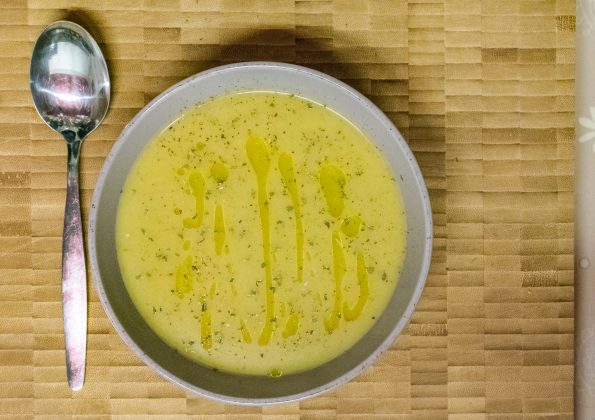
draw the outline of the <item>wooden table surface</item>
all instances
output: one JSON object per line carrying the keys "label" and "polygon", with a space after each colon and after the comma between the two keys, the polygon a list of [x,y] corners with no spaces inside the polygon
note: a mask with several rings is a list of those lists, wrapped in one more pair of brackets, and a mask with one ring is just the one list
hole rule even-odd
{"label": "wooden table surface", "polygon": [[[574,58],[575,2],[570,0],[170,0],[1,0],[0,15],[0,415],[8,418],[135,417],[177,418],[189,415],[210,420],[228,418],[308,418],[523,419],[571,419],[573,392],[573,286]],[[383,109],[407,139],[420,164],[431,196],[435,227],[434,257],[426,288],[409,326],[388,352],[361,376],[331,393],[299,403],[269,407],[234,407],[194,396],[167,382],[140,362],[114,332],[93,290],[90,295],[87,383],[82,391],[72,395],[65,383],[60,284],[62,218],[65,194],[65,144],[41,122],[32,107],[28,85],[29,60],[34,40],[45,25],[64,17],[82,23],[97,37],[108,60],[113,82],[113,102],[106,121],[84,144],[81,173],[83,209],[85,217],[98,171],[123,127],[141,107],[167,87],[188,76],[220,64],[251,60],[291,61],[330,73],[360,90]]]}

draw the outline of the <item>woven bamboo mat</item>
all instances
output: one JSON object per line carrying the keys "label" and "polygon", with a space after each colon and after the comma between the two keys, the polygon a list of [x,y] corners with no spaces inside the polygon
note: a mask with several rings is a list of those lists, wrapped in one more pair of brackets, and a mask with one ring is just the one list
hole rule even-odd
{"label": "woven bamboo mat", "polygon": [[[573,332],[573,218],[574,2],[570,0],[392,0],[144,0],[1,0],[0,17],[0,415],[10,418],[135,417],[178,418],[189,414],[203,419],[244,418],[295,419],[302,418],[505,419],[572,418]],[[82,392],[71,394],[65,382],[60,285],[61,238],[65,185],[65,145],[41,123],[32,107],[28,87],[29,56],[36,36],[47,23],[66,17],[84,24],[98,39],[109,61],[113,85],[113,103],[106,122],[85,141],[81,179],[85,215],[100,166],[122,128],[144,104],[174,82],[215,65],[245,60],[274,60],[298,63],[328,72],[359,89],[383,109],[405,135],[421,166],[431,195],[435,226],[434,258],[427,286],[410,325],[387,353],[360,377],[330,394],[295,404],[261,408],[233,407],[190,395],[158,376],[138,360],[114,332],[93,290],[90,297],[87,382]]]}

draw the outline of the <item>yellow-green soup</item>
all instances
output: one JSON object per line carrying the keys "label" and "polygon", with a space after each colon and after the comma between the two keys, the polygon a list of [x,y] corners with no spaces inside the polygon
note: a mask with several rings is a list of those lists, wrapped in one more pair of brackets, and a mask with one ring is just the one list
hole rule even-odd
{"label": "yellow-green soup", "polygon": [[296,96],[270,92],[251,92],[217,97],[187,112],[150,142],[131,169],[120,199],[117,226],[117,253],[125,285],[136,308],[156,334],[183,355],[209,367],[235,373],[276,376],[310,369],[336,357],[355,343],[371,328],[386,306],[396,286],[403,259],[406,233],[402,202],[394,175],[376,147],[351,123],[328,108]]}

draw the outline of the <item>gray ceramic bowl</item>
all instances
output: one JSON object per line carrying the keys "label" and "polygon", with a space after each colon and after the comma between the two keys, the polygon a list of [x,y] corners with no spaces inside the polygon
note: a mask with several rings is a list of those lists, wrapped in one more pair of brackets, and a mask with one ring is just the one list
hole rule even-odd
{"label": "gray ceramic bowl", "polygon": [[[408,322],[424,286],[431,258],[432,230],[431,211],[426,188],[414,157],[397,129],[379,109],[358,92],[332,77],[310,69],[293,65],[265,62],[254,62],[218,67],[189,78],[168,89],[139,112],[123,131],[107,158],[98,178],[90,213],[88,247],[93,276],[100,299],[115,328],[126,343],[144,362],[169,380],[201,395],[228,402],[242,404],[264,404],[294,401],[330,390],[350,380],[373,362],[379,354],[390,346]],[[243,376],[214,371],[193,362],[174,351],[155,335],[138,313],[127,292],[119,270],[115,242],[115,226],[120,193],[129,171],[142,149],[153,137],[177,118],[185,109],[216,95],[247,90],[272,90],[293,93],[327,105],[354,123],[382,150],[398,180],[405,207],[408,232],[405,258],[400,280],[387,308],[370,331],[350,349],[335,359],[315,369],[278,378]]]}

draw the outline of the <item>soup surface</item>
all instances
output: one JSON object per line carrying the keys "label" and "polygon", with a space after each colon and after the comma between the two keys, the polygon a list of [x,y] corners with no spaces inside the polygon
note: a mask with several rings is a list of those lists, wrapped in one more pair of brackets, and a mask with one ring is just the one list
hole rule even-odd
{"label": "soup surface", "polygon": [[404,255],[406,231],[401,197],[391,171],[376,147],[352,124],[326,107],[292,95],[270,92],[249,92],[215,98],[185,113],[149,143],[131,170],[120,198],[117,226],[117,252],[124,283],[138,311],[159,337],[185,356],[211,368],[238,373],[275,376],[311,369],[341,354],[362,337],[382,313],[395,288]]}

